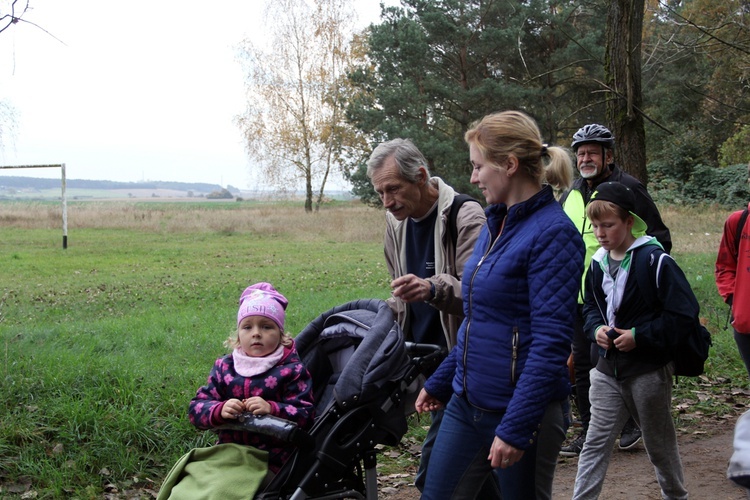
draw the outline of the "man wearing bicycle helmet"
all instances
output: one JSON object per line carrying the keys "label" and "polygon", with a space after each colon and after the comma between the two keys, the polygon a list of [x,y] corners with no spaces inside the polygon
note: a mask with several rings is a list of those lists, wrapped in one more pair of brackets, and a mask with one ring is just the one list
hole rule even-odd
{"label": "man wearing bicycle helmet", "polygon": [[[670,252],[672,244],[669,229],[665,226],[657,207],[643,184],[636,178],[622,170],[614,164],[614,147],[615,139],[610,130],[599,124],[586,124],[574,134],[571,146],[575,154],[577,168],[580,175],[574,182],[571,188],[561,195],[560,203],[583,237],[586,248],[586,255],[584,263],[584,273],[579,296],[579,305],[572,346],[574,365],[576,404],[582,425],[582,432],[561,449],[561,456],[575,456],[579,454],[584,444],[590,418],[589,384],[589,372],[596,363],[597,352],[596,346],[584,333],[582,320],[583,286],[585,275],[595,251],[599,248],[599,244],[593,232],[585,210],[592,194],[600,183],[613,181],[623,184],[632,190],[635,196],[635,212],[648,224],[647,234],[655,236],[666,252]],[[631,418],[622,430],[619,445],[621,449],[630,449],[640,440],[640,430]]]}

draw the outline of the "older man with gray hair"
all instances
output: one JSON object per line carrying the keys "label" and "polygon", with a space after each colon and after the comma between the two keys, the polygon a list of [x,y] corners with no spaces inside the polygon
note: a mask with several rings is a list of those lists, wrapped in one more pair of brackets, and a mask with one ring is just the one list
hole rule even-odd
{"label": "older man with gray hair", "polygon": [[[389,301],[409,341],[439,345],[451,349],[455,344],[457,331],[463,318],[461,283],[465,262],[471,254],[476,240],[485,221],[484,211],[479,203],[455,192],[451,187],[438,177],[431,177],[424,156],[409,139],[395,139],[376,146],[367,163],[367,174],[387,211],[384,249],[387,266],[392,279],[392,297]],[[429,457],[442,417],[442,411],[431,413],[432,423],[422,448],[422,456],[415,483],[418,489],[422,490]]]}

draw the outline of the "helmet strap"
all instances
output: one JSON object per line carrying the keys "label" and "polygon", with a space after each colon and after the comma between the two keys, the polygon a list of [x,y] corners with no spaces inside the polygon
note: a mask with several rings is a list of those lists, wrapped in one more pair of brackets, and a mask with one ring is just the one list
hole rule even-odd
{"label": "helmet strap", "polygon": [[587,179],[586,180],[590,186],[597,185],[605,181],[611,174],[613,170],[609,167],[615,162],[613,161],[608,163],[606,160],[606,147],[602,146],[603,150],[602,163],[602,168],[599,174],[595,177]]}

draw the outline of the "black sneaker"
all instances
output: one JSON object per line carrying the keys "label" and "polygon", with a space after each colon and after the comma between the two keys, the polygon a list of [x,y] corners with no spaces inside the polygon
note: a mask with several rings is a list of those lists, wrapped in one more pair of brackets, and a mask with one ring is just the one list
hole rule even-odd
{"label": "black sneaker", "polygon": [[622,429],[619,441],[619,449],[626,450],[633,448],[641,439],[642,434],[640,429],[634,421],[631,418]]}
{"label": "black sneaker", "polygon": [[562,447],[560,452],[560,456],[569,457],[574,457],[580,454],[584,444],[586,436],[586,434],[582,432],[574,439],[567,445]]}

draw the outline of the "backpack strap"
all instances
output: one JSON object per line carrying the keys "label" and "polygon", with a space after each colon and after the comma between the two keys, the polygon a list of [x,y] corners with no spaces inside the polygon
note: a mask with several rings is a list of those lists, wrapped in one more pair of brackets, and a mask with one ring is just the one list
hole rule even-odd
{"label": "backpack strap", "polygon": [[[709,348],[712,344],[710,332],[700,323],[696,310],[694,321],[695,327],[694,331],[680,332],[681,337],[668,346],[674,365],[674,376],[677,384],[680,376],[697,376],[702,374],[704,370],[704,363],[708,356]],[[655,305],[660,304],[657,293],[660,266],[664,258],[671,258],[662,248],[655,246],[650,249],[636,249],[633,263],[639,292],[647,302]],[[653,281],[649,278],[653,276]],[[654,272],[650,271],[655,268]]]}
{"label": "backpack strap", "polygon": [[739,254],[739,248],[742,232],[748,216],[748,208],[745,208],[742,213],[738,222],[736,230],[735,245],[735,260]]}
{"label": "backpack strap", "polygon": [[480,202],[469,195],[465,194],[457,193],[454,197],[448,216],[448,222],[447,229],[451,239],[453,249],[455,250],[457,243],[458,232],[457,227],[457,216],[461,206],[465,203],[470,201],[478,203]]}
{"label": "backpack strap", "polygon": [[[739,258],[739,249],[741,238],[742,232],[748,216],[748,208],[745,208],[742,212],[737,224],[735,232],[735,240],[734,255],[735,262],[738,262]],[[728,329],[732,316],[732,305],[730,304],[728,308],[727,317],[725,325],[725,329]]]}
{"label": "backpack strap", "polygon": [[[648,303],[654,304],[658,304],[659,302],[656,290],[658,286],[658,267],[656,272],[652,274],[651,270],[656,260],[660,259],[665,252],[658,246],[653,246],[649,249],[639,248],[635,250],[632,265],[639,291]],[[654,279],[650,278],[654,275]]]}

